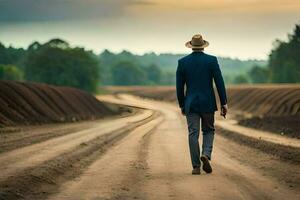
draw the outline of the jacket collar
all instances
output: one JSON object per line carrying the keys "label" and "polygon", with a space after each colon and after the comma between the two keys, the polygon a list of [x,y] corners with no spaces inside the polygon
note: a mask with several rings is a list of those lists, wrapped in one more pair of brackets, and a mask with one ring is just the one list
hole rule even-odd
{"label": "jacket collar", "polygon": [[192,54],[204,54],[204,52],[202,51],[193,51]]}

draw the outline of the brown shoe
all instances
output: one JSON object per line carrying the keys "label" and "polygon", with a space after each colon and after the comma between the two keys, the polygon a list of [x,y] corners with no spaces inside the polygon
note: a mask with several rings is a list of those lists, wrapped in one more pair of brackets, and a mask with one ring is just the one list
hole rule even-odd
{"label": "brown shoe", "polygon": [[208,173],[212,173],[212,168],[209,161],[208,157],[206,155],[202,155],[200,158],[203,163],[203,167],[202,167],[205,172]]}
{"label": "brown shoe", "polygon": [[194,168],[192,171],[192,175],[200,175],[201,171],[200,173],[200,167],[196,167],[198,168]]}

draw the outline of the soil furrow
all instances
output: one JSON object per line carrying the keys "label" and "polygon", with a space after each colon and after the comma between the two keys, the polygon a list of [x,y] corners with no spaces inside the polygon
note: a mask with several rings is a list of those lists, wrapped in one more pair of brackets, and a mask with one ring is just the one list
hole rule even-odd
{"label": "soil furrow", "polygon": [[16,174],[25,169],[31,167],[36,166],[59,155],[64,153],[78,145],[82,143],[90,141],[99,136],[116,131],[117,130],[128,126],[132,123],[133,124],[140,122],[142,122],[153,115],[153,111],[146,111],[146,110],[140,114],[134,116],[113,120],[108,121],[105,123],[101,123],[97,126],[88,128],[84,130],[69,134],[56,138],[22,148],[7,152],[7,153],[0,154],[0,171],[1,169],[0,181],[1,181],[12,175]]}
{"label": "soil furrow", "polygon": [[15,127],[15,131],[10,131],[11,128],[6,128],[0,135],[0,153],[8,152],[9,151],[35,144],[40,143],[44,141],[74,133],[97,126],[96,124],[105,123],[109,120],[114,120],[123,117],[129,117],[142,111],[137,109],[133,110],[132,108],[132,113],[120,115],[119,117],[113,117],[92,121],[85,122],[71,123],[52,125],[53,124],[37,126],[29,127]]}
{"label": "soil furrow", "polygon": [[13,176],[8,177],[6,180],[0,182],[0,186],[1,190],[0,195],[0,199],[43,199],[50,194],[57,191],[60,185],[68,179],[73,179],[81,174],[86,167],[88,166],[109,148],[127,135],[134,129],[152,120],[159,115],[156,112],[154,115],[136,123],[132,123],[124,128],[123,127],[116,131],[98,137],[92,140],[80,144],[66,152],[42,163],[36,166],[28,168]]}
{"label": "soil furrow", "polygon": [[295,147],[287,146],[269,142],[267,141],[254,138],[231,131],[218,127],[218,132],[223,136],[230,139],[235,142],[254,148],[261,151],[275,156],[284,161],[296,164],[300,164],[300,149]]}

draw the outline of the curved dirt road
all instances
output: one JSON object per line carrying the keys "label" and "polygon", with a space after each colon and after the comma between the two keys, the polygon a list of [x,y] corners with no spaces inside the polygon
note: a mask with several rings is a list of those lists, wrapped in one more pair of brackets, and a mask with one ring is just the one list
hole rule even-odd
{"label": "curved dirt road", "polygon": [[[161,200],[176,199],[180,200],[209,199],[233,200],[238,199],[300,199],[300,178],[299,162],[287,162],[274,156],[234,142],[218,134],[221,130],[217,130],[214,148],[212,165],[214,170],[212,174],[203,173],[199,176],[192,176],[187,139],[187,129],[185,119],[179,112],[175,105],[167,103],[142,99],[129,95],[107,96],[99,96],[100,100],[141,108],[136,110],[134,115],[128,115],[95,121],[61,125],[50,125],[29,129],[25,132],[11,133],[1,136],[0,147],[0,200],[26,199],[79,200],[99,200],[110,199],[115,200],[138,199]],[[297,148],[298,143],[293,147]]]}
{"label": "curved dirt road", "polygon": [[[255,167],[249,166],[249,163],[262,160],[261,154],[257,153],[253,150],[244,148],[240,146],[233,144],[228,140],[217,135],[214,148],[212,165],[214,170],[212,174],[205,174],[204,172],[199,176],[193,176],[190,174],[191,168],[187,142],[187,129],[185,120],[179,113],[177,108],[173,105],[167,103],[144,100],[126,95],[122,95],[117,99],[109,96],[100,98],[105,101],[137,106],[159,111],[162,114],[154,120],[139,127],[133,131],[116,145],[110,148],[102,158],[98,159],[89,166],[79,178],[64,183],[60,189],[60,192],[51,196],[50,199],[68,199],[72,200],[81,199],[155,199],[159,199],[163,200],[170,199],[263,199],[300,199],[300,194],[297,187],[282,183],[277,179],[272,177],[272,173],[269,174],[259,170]],[[241,159],[236,159],[238,156],[247,158],[249,156],[248,162],[243,163]],[[291,167],[295,172],[299,171],[299,166],[297,165]],[[281,163],[279,168],[285,167],[285,163]],[[265,156],[265,160],[273,158]],[[249,155],[245,154],[249,151]]]}

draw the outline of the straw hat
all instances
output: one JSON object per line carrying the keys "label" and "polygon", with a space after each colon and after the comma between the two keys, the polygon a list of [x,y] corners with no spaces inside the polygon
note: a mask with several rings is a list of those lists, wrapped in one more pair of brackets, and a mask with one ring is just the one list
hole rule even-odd
{"label": "straw hat", "polygon": [[206,47],[209,46],[209,42],[203,39],[202,35],[198,34],[197,34],[193,36],[191,41],[186,42],[185,46],[188,48],[197,49],[201,49]]}

